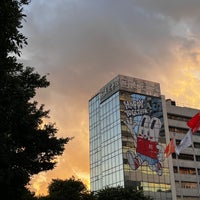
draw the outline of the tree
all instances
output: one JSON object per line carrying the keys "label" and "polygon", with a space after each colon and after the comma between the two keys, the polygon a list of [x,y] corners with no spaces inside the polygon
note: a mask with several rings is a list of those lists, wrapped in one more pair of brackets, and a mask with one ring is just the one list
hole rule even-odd
{"label": "tree", "polygon": [[119,186],[117,187],[107,187],[104,189],[94,192],[96,193],[90,192],[88,191],[86,187],[80,180],[76,180],[73,176],[72,178],[64,180],[58,179],[53,179],[51,183],[49,184],[48,189],[49,194],[46,196],[42,196],[37,199],[40,200],[69,200],[67,199],[74,200],[134,200],[151,200],[153,199],[147,196],[144,196],[143,190],[141,188],[137,189],[133,187],[129,187],[125,188]]}
{"label": "tree", "polygon": [[138,200],[151,200],[151,198],[149,197],[144,196],[142,189],[135,189],[131,187],[125,188],[118,186],[120,187],[108,187],[104,189],[97,191],[96,195],[97,200],[133,200],[131,199]]}
{"label": "tree", "polygon": [[49,200],[68,200],[66,199],[75,200],[94,200],[95,198],[93,194],[88,191],[86,187],[81,180],[75,180],[75,178],[73,176],[72,178],[64,180],[58,179],[53,179],[48,188],[49,194],[48,196]]}
{"label": "tree", "polygon": [[22,20],[26,17],[23,13],[23,6],[30,4],[29,0],[1,0],[0,3],[0,83],[0,167],[0,181],[1,195],[10,200],[16,199],[19,200],[28,194],[26,186],[29,182],[32,175],[37,174],[42,171],[50,170],[54,168],[56,164],[55,158],[63,153],[65,145],[71,139],[67,138],[56,138],[57,129],[54,123],[44,123],[44,119],[49,117],[49,111],[44,109],[44,105],[38,105],[37,101],[33,99],[36,94],[36,90],[40,88],[46,88],[50,84],[46,76],[42,76],[31,67],[24,67],[22,63],[18,63],[16,56],[21,56],[21,50],[27,43],[27,39],[19,30],[22,26]]}

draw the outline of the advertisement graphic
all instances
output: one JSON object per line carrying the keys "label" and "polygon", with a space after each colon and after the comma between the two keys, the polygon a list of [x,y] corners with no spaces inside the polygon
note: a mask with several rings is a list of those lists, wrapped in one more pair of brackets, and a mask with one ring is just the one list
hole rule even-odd
{"label": "advertisement graphic", "polygon": [[163,119],[161,99],[157,97],[152,97],[141,95],[135,94],[130,95],[130,100],[123,101],[124,107],[124,111],[125,117],[124,122],[132,136],[134,140],[135,151],[129,149],[126,153],[127,160],[129,165],[132,170],[137,170],[140,166],[144,164],[148,165],[151,170],[155,172],[160,176],[162,175],[162,163],[164,160],[164,150],[163,146],[159,143],[159,139],[161,131],[163,124]]}

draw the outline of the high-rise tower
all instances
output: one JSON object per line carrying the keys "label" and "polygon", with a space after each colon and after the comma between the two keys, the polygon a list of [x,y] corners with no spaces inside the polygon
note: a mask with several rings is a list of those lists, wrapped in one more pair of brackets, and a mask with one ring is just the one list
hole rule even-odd
{"label": "high-rise tower", "polygon": [[[99,92],[89,100],[89,118],[90,140],[90,173],[91,191],[97,191],[107,186],[112,187],[118,186],[127,187],[131,186],[138,187],[142,187],[146,195],[153,197],[153,199],[174,199],[185,196],[182,191],[175,188],[184,186],[183,181],[178,181],[184,177],[177,178],[176,172],[182,170],[183,163],[176,161],[174,155],[167,160],[164,156],[164,150],[170,139],[175,132],[176,127],[183,127],[187,129],[186,125],[183,125],[185,118],[189,119],[197,110],[191,109],[179,108],[174,105],[172,101],[167,100],[161,95],[159,83],[126,76],[119,75],[112,80],[99,90]],[[178,116],[187,115],[184,119],[179,116],[178,123],[173,116]],[[196,175],[194,178],[196,183],[199,184],[195,178],[199,172],[197,167],[195,171]],[[183,137],[184,133],[179,136],[180,131],[175,137],[179,138]],[[198,188],[196,184],[197,194],[198,196]],[[198,157],[193,161],[197,162]],[[195,197],[194,192],[192,197]],[[176,108],[178,111],[176,115]],[[200,144],[199,136],[198,139]]]}

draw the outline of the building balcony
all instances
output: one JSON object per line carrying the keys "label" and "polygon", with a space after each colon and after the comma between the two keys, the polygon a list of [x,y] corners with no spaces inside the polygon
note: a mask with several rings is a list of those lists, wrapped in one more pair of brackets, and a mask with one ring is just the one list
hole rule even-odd
{"label": "building balcony", "polygon": [[198,181],[197,178],[200,179],[200,175],[196,176],[196,173],[195,175],[187,174],[177,174],[175,173],[174,175],[175,181],[181,180],[180,181],[197,182]]}

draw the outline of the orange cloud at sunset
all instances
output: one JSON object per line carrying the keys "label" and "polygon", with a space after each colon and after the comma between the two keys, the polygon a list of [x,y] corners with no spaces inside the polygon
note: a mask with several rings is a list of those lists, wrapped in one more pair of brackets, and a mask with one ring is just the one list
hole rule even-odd
{"label": "orange cloud at sunset", "polygon": [[162,94],[176,101],[178,105],[200,108],[200,96],[199,92],[200,84],[200,46],[199,37],[200,27],[199,23],[200,15],[199,11],[200,1],[189,2],[176,0],[172,2],[155,0],[149,1],[142,0],[138,1],[134,0],[128,1],[104,0],[100,1],[94,0],[50,0],[46,1],[38,0],[31,2],[29,6],[25,7],[27,18],[24,24],[23,32],[28,39],[28,46],[24,48],[21,60],[25,65],[32,66],[41,74],[49,74],[48,79],[51,84],[49,88],[38,90],[37,97],[38,103],[44,103],[46,110],[50,109],[50,121],[55,122],[58,129],[58,137],[75,137],[66,146],[64,154],[58,158],[58,163],[55,169],[35,175],[32,180],[30,187],[37,195],[46,194],[48,185],[52,179],[66,179],[73,176],[81,180],[89,186],[89,130],[88,101],[102,86],[119,74],[131,76],[160,83]]}
{"label": "orange cloud at sunset", "polygon": [[[81,179],[89,189],[89,142],[88,127],[88,123],[86,123],[88,115],[87,113],[80,112],[75,108],[71,110],[72,114],[70,118],[64,115],[66,110],[63,108],[64,113],[62,117],[68,119],[64,125],[60,124],[59,125],[60,121],[56,123],[59,128],[59,134],[58,132],[59,137],[62,137],[64,132],[64,136],[74,137],[65,147],[65,151],[63,155],[58,158],[58,163],[55,169],[45,173],[43,172],[33,178],[32,182],[31,180],[32,185],[31,189],[36,192],[36,194],[47,194],[47,188],[52,179],[67,179],[73,176],[77,179]],[[54,118],[53,114],[51,118]],[[52,110],[51,115],[53,112],[53,108]],[[81,111],[81,106],[80,109]],[[58,113],[59,115],[59,110]],[[61,122],[62,124],[62,119]]]}

